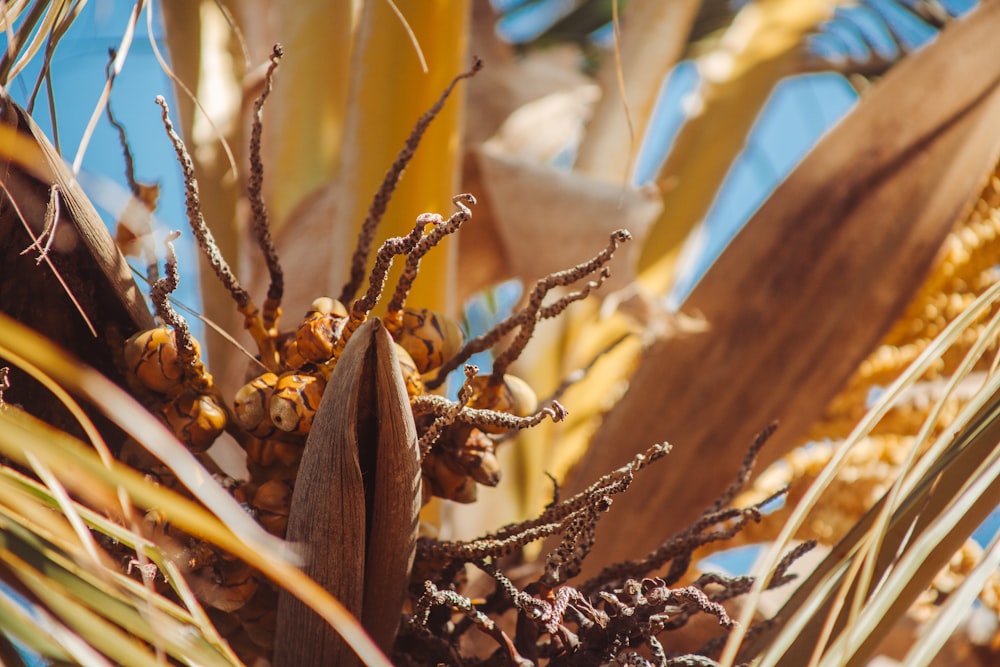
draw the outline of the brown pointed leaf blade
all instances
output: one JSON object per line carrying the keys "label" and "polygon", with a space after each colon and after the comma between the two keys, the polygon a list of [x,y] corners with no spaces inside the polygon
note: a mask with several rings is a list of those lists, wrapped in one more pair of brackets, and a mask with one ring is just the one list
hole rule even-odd
{"label": "brown pointed leaf blade", "polygon": [[974,200],[985,176],[996,163],[1000,142],[995,120],[1000,114],[1000,44],[993,36],[1000,22],[1000,3],[989,3],[947,27],[933,43],[903,61],[869,91],[854,110],[820,142],[745,226],[689,297],[684,309],[702,314],[711,328],[707,333],[654,342],[644,354],[625,396],[607,417],[570,483],[571,492],[600,472],[614,467],[651,442],[668,439],[675,445],[668,468],[637,482],[614,506],[622,521],[602,522],[588,568],[644,553],[667,535],[689,524],[735,476],[748,442],[761,427],[777,417],[782,425],[763,450],[761,465],[766,465],[796,445],[860,362],[874,348],[923,280],[947,232]]}
{"label": "brown pointed leaf blade", "polygon": [[[286,538],[301,545],[305,559],[304,572],[341,602],[347,610],[360,620],[362,611],[365,535],[365,495],[358,453],[356,422],[371,386],[364,386],[371,339],[366,327],[361,327],[347,345],[326,387],[305,446],[290,507]],[[305,665],[357,665],[355,657],[341,637],[308,607],[288,594],[280,593],[275,645],[275,664],[279,667]]]}
{"label": "brown pointed leaf blade", "polygon": [[[4,95],[0,95],[0,278],[0,311],[40,332],[97,370],[122,384],[113,360],[112,346],[142,328],[154,326],[149,311],[125,261],[98,214],[53,147],[27,113]],[[10,382],[16,390],[7,396],[44,421],[82,436],[75,421],[50,393],[18,369],[12,368]],[[58,211],[53,238],[44,260],[38,261],[40,251],[36,248],[22,254],[43,232],[53,185],[58,187]],[[104,433],[113,449],[121,438]],[[96,416],[99,427],[105,423]]]}
{"label": "brown pointed leaf blade", "polygon": [[363,624],[377,645],[389,653],[398,626],[414,556],[421,503],[420,470],[416,431],[405,386],[400,371],[394,343],[382,323],[375,319],[373,327],[374,368],[378,430],[375,466],[375,493],[372,499],[366,560]]}
{"label": "brown pointed leaf blade", "polygon": [[[304,546],[307,573],[340,600],[358,618],[374,641],[386,652],[391,648],[401,613],[414,552],[420,504],[420,476],[416,431],[392,340],[380,319],[369,320],[354,333],[330,378],[306,444],[289,515],[287,538]],[[354,655],[339,636],[318,617],[289,596],[281,594],[275,654],[278,665],[357,664]]]}

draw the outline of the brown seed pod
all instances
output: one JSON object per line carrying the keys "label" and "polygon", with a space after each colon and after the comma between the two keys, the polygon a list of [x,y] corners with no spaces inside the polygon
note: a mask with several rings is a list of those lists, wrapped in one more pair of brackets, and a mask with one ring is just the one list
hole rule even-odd
{"label": "brown seed pod", "polygon": [[395,349],[397,355],[400,369],[408,395],[411,399],[424,393],[424,384],[416,363],[405,349],[396,342]]}
{"label": "brown seed pod", "polygon": [[287,441],[273,441],[274,449],[274,454],[278,461],[285,466],[290,467],[298,466],[303,454],[303,443],[299,441],[288,442]]}
{"label": "brown seed pod", "polygon": [[332,356],[335,344],[343,330],[348,318],[347,308],[340,302],[329,297],[321,297],[314,300],[308,313],[296,332],[294,351],[307,361],[322,363]]}
{"label": "brown seed pod", "polygon": [[289,485],[282,481],[272,480],[261,485],[254,496],[252,504],[257,512],[258,521],[271,533],[280,537],[284,537],[292,495],[292,491]]}
{"label": "brown seed pod", "polygon": [[282,374],[278,379],[270,400],[269,409],[271,420],[279,429],[286,432],[301,435],[309,433],[314,415],[319,405],[326,382],[320,377],[303,373],[290,372]]}
{"label": "brown seed pod", "polygon": [[167,327],[158,327],[136,333],[125,342],[123,351],[126,368],[140,385],[152,391],[162,394],[177,390],[183,382],[184,373],[182,364],[179,358],[174,329]]}
{"label": "brown seed pod", "polygon": [[289,370],[296,370],[305,366],[308,362],[299,350],[298,343],[293,334],[280,346],[280,359],[283,367]]}
{"label": "brown seed pod", "polygon": [[464,337],[458,323],[443,315],[425,308],[413,309],[402,309],[399,328],[393,334],[395,341],[406,350],[416,363],[417,368],[422,375],[440,366],[460,350],[464,342]]}
{"label": "brown seed pod", "polygon": [[222,560],[218,561],[208,577],[192,577],[192,587],[200,600],[214,608],[227,612],[233,612],[243,607],[254,595],[258,587],[253,568],[239,559],[226,561]]}
{"label": "brown seed pod", "polygon": [[500,465],[495,453],[495,443],[478,428],[471,428],[468,434],[455,454],[457,460],[463,469],[478,483],[492,487],[497,485],[501,478],[501,472]]}
{"label": "brown seed pod", "polygon": [[190,392],[183,392],[163,407],[162,414],[166,422],[178,439],[185,443],[192,452],[198,453],[207,450],[214,442],[225,428],[227,419],[225,411],[212,396],[205,394],[197,394]]}
{"label": "brown seed pod", "polygon": [[427,453],[422,460],[421,465],[423,476],[423,499],[424,505],[434,496],[466,504],[475,502],[477,498],[477,486],[475,480],[470,476],[454,461],[449,461],[447,456],[440,456],[433,451]]}
{"label": "brown seed pod", "polygon": [[234,399],[234,414],[237,424],[248,433],[258,438],[266,438],[273,434],[276,429],[270,418],[270,400],[278,380],[278,375],[269,372],[261,375],[247,383],[236,392]]}
{"label": "brown seed pod", "polygon": [[277,619],[277,594],[274,588],[268,583],[259,586],[253,598],[237,612],[238,617],[247,636],[255,646],[265,649],[269,652],[273,649]]}
{"label": "brown seed pod", "polygon": [[[505,374],[501,383],[492,382],[492,376],[477,376],[470,381],[473,388],[473,395],[469,403],[469,407],[505,412],[520,417],[525,417],[532,414],[537,410],[538,402],[535,392],[526,381],[513,375]],[[497,433],[503,432],[503,429],[483,425],[483,430],[488,432]]]}

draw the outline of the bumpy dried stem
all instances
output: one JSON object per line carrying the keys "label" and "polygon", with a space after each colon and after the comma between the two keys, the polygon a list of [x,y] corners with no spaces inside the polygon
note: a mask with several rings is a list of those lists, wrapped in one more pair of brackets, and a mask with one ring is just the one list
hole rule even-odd
{"label": "bumpy dried stem", "polygon": [[413,619],[420,627],[426,627],[431,609],[436,606],[446,606],[463,612],[476,624],[488,629],[492,630],[495,624],[488,616],[478,611],[471,600],[451,590],[439,590],[431,581],[424,581],[424,593],[418,601],[414,613]]}
{"label": "bumpy dried stem", "polygon": [[419,223],[423,217],[427,224],[435,224],[434,228],[422,238],[414,249],[408,255],[401,275],[387,308],[387,313],[392,314],[402,310],[413,283],[419,273],[419,266],[422,258],[430,249],[434,247],[446,236],[457,232],[463,223],[471,218],[471,211],[467,205],[476,205],[476,200],[473,195],[467,193],[457,195],[452,198],[454,205],[459,208],[445,223],[439,214],[424,214],[417,219]]}
{"label": "bumpy dried stem", "polygon": [[425,218],[418,218],[418,222],[410,233],[402,237],[394,237],[386,240],[379,249],[376,255],[375,264],[369,276],[369,288],[363,297],[354,301],[351,307],[348,320],[334,346],[330,360],[324,364],[322,371],[328,375],[335,367],[339,358],[354,332],[367,320],[368,313],[375,306],[383,291],[394,256],[411,253],[422,237],[424,228],[430,221]]}
{"label": "bumpy dried stem", "polygon": [[179,274],[173,242],[180,236],[180,231],[173,231],[165,238],[166,255],[164,276],[152,285],[150,297],[158,318],[174,329],[176,344],[187,384],[199,391],[208,391],[212,385],[212,377],[206,370],[200,358],[194,338],[191,333],[186,320],[173,309],[169,297],[176,289],[179,282]]}
{"label": "bumpy dried stem", "polygon": [[500,383],[510,364],[517,359],[532,336],[545,295],[554,287],[569,285],[603,267],[613,256],[619,245],[631,239],[631,234],[625,230],[617,230],[611,234],[608,247],[590,260],[563,271],[555,273],[538,281],[529,296],[526,312],[531,313],[531,317],[525,317],[513,342],[495,360],[490,382]]}
{"label": "bumpy dried stem", "polygon": [[280,305],[283,294],[283,273],[271,234],[268,216],[262,193],[263,167],[261,159],[262,113],[264,104],[272,89],[274,71],[283,55],[282,46],[275,44],[270,59],[270,63],[265,74],[263,90],[255,102],[249,152],[250,172],[248,179],[248,193],[252,211],[252,230],[264,255],[270,279],[267,295],[262,308],[263,327],[269,330],[275,327],[280,314]]}
{"label": "bumpy dried stem", "polygon": [[538,320],[550,319],[559,315],[571,304],[587,297],[594,290],[599,288],[610,276],[610,270],[604,267],[596,281],[590,281],[585,284],[581,290],[571,292],[549,305],[541,307],[538,312]]}
{"label": "bumpy dried stem", "polygon": [[448,590],[439,590],[431,581],[426,581],[424,585],[424,593],[418,601],[414,616],[415,624],[421,628],[426,628],[432,606],[442,606],[462,612],[481,631],[496,640],[507,659],[507,664],[516,665],[525,664],[525,660],[519,655],[511,638],[484,613],[478,610],[471,600],[454,591]]}
{"label": "bumpy dried stem", "polygon": [[[118,133],[125,163],[125,176],[133,197],[141,200],[141,188],[135,177],[134,159],[124,126],[114,117],[111,100],[109,95],[105,109],[109,121]],[[106,77],[112,86],[116,78],[113,66],[117,53],[114,48],[109,48],[109,61],[106,67]]]}
{"label": "bumpy dried stem", "polygon": [[186,211],[189,222],[200,248],[204,252],[217,276],[231,294],[237,305],[241,310],[251,302],[250,296],[241,286],[222,255],[214,238],[204,219],[201,209],[198,183],[195,175],[193,162],[182,140],[175,130],[169,116],[169,108],[163,96],[157,96],[156,102],[162,109],[162,119],[166,132],[174,147],[183,172],[185,183]]}
{"label": "bumpy dried stem", "polygon": [[440,417],[454,413],[449,423],[458,422],[478,427],[497,427],[504,430],[519,431],[536,426],[547,418],[560,423],[568,414],[566,408],[556,401],[529,416],[521,417],[495,410],[463,407],[456,409],[456,404],[440,396],[427,394],[412,399],[411,406],[415,415],[434,414]]}
{"label": "bumpy dried stem", "polygon": [[588,508],[575,516],[562,533],[562,538],[558,547],[546,556],[544,572],[540,580],[541,584],[547,588],[553,588],[579,574],[581,564],[593,546],[596,533],[596,526],[600,518],[599,513],[595,508]]}
{"label": "bumpy dried stem", "polygon": [[465,380],[458,393],[457,402],[449,403],[448,407],[443,413],[438,415],[418,441],[418,449],[421,459],[428,453],[445,428],[454,423],[456,419],[473,395],[473,388],[470,381],[478,374],[479,370],[478,366],[468,364],[465,368]]}
{"label": "bumpy dried stem", "polygon": [[166,132],[174,147],[184,175],[186,195],[186,210],[188,219],[199,246],[205,254],[217,276],[232,296],[240,313],[244,315],[246,327],[258,346],[262,361],[269,370],[277,371],[280,367],[274,339],[264,327],[258,309],[251,299],[249,294],[241,286],[222,255],[204,219],[200,205],[198,183],[195,176],[193,162],[181,138],[176,132],[170,119],[168,106],[163,96],[157,96],[156,103],[162,108],[162,119]]}
{"label": "bumpy dried stem", "polygon": [[[749,476],[760,449],[777,427],[773,422],[759,434],[751,444],[735,480],[694,523],[668,539],[642,559],[625,561],[607,567],[579,587],[585,594],[606,587],[609,583],[643,577],[671,563],[670,570],[664,577],[668,585],[674,583],[687,570],[693,551],[702,545],[730,538],[736,534],[750,521],[760,521],[760,508],[786,493],[784,489],[747,508],[723,508],[745,483]],[[708,530],[715,526],[723,526],[716,530]]]}
{"label": "bumpy dried stem", "polygon": [[604,476],[583,491],[547,508],[536,518],[507,526],[476,540],[447,542],[424,539],[418,545],[418,559],[470,562],[478,558],[498,557],[511,552],[514,548],[559,532],[562,527],[568,525],[567,518],[593,508],[603,511],[610,507],[610,498],[624,491],[630,485],[635,473],[665,456],[671,447],[663,442],[649,448],[626,465]]}
{"label": "bumpy dried stem", "polygon": [[408,235],[401,237],[396,237],[386,240],[379,249],[376,255],[375,264],[369,276],[369,288],[363,297],[353,303],[352,311],[368,313],[375,305],[382,294],[393,259],[396,255],[407,255],[413,251],[423,236],[425,226],[433,221],[422,218]]}
{"label": "bumpy dried stem", "polygon": [[525,306],[500,322],[484,334],[466,342],[458,353],[441,366],[436,377],[427,382],[427,388],[432,390],[440,386],[446,381],[448,374],[475,354],[491,348],[515,328],[519,328],[518,335],[508,348],[495,359],[490,382],[500,382],[509,365],[518,358],[532,335],[538,320],[557,316],[571,303],[585,297],[608,277],[607,271],[602,271],[598,280],[588,283],[582,290],[566,295],[549,306],[543,308],[542,300],[553,287],[569,285],[603,267],[613,256],[614,252],[620,244],[632,238],[627,230],[617,230],[611,234],[609,246],[593,258],[564,271],[556,272],[537,281]]}
{"label": "bumpy dried stem", "polygon": [[363,281],[365,268],[375,237],[376,230],[386,210],[387,206],[405,168],[412,158],[424,133],[432,121],[441,110],[449,95],[460,80],[474,76],[482,68],[482,63],[477,57],[470,70],[455,77],[434,105],[418,120],[404,146],[387,172],[379,188],[374,197],[360,231],[356,247],[352,256],[349,280],[343,287],[339,299],[344,304],[350,303],[354,298]]}

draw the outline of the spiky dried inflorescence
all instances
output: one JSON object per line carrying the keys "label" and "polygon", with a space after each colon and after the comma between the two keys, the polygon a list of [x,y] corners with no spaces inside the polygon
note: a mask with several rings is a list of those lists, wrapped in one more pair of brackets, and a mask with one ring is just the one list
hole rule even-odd
{"label": "spiky dried inflorescence", "polygon": [[271,371],[279,369],[279,365],[273,334],[264,327],[259,310],[252,300],[248,292],[242,287],[223,256],[205,220],[201,210],[197,179],[195,175],[193,162],[182,140],[175,130],[169,116],[169,108],[163,96],[157,96],[156,103],[161,107],[163,124],[167,134],[174,147],[183,172],[185,185],[186,213],[191,227],[199,246],[205,255],[217,276],[234,300],[240,313],[244,316],[245,326],[257,344],[262,362]]}
{"label": "spiky dried inflorescence", "polygon": [[624,491],[630,485],[635,473],[665,456],[671,448],[666,442],[651,447],[624,466],[604,476],[584,490],[547,508],[537,518],[507,526],[475,540],[450,542],[422,539],[418,544],[418,558],[436,562],[466,563],[487,558],[500,558],[527,544],[555,533],[575,514],[595,508],[604,510],[610,507],[611,497]]}
{"label": "spiky dried inflorescence", "polygon": [[[491,378],[491,382],[499,383],[509,367],[520,355],[532,336],[536,325],[539,319],[538,314],[542,307],[542,300],[553,287],[569,285],[601,268],[610,261],[618,247],[632,238],[628,231],[621,229],[611,233],[609,246],[590,260],[563,271],[557,272],[537,281],[528,298],[528,303],[523,311],[525,315],[522,321],[517,335],[512,343],[495,359]],[[601,282],[606,278],[606,274],[602,273]]]}
{"label": "spiky dried inflorescence", "polygon": [[467,205],[476,205],[476,199],[472,194],[464,193],[451,198],[458,210],[445,222],[439,214],[425,214],[424,224],[434,224],[432,230],[425,235],[408,255],[401,275],[387,308],[387,313],[391,314],[396,313],[402,309],[414,281],[418,275],[420,262],[424,255],[439,243],[447,235],[457,232],[463,223],[471,218],[471,211]]}
{"label": "spiky dried inflorescence", "polygon": [[[756,514],[756,508],[725,508],[714,502],[691,527],[664,543],[675,561],[666,577],[654,577],[649,573],[667,564],[660,556],[611,567],[581,586],[569,585],[591,545],[597,520],[610,506],[613,495],[626,489],[636,471],[667,452],[666,445],[658,445],[572,498],[554,503],[534,521],[509,526],[476,541],[447,543],[423,539],[418,546],[417,566],[421,572],[431,570],[436,577],[422,583],[423,589],[403,641],[416,642],[433,635],[433,639],[458,648],[458,638],[469,627],[476,627],[493,637],[498,647],[494,657],[509,664],[538,664],[541,659],[554,666],[608,664],[646,664],[642,655],[652,655],[657,665],[714,665],[712,658],[722,646],[725,636],[713,639],[695,654],[668,655],[657,635],[683,627],[696,613],[714,616],[725,631],[736,625],[721,603],[750,591],[755,578],[705,574],[686,586],[670,587],[684,573],[675,571],[679,562],[686,571],[693,551],[706,540],[706,528],[719,524],[727,526],[708,536],[719,540],[741,528],[741,517]],[[522,587],[500,568],[504,558],[531,540],[557,533],[563,540],[546,556],[544,572],[537,581]],[[496,591],[477,603],[447,585],[458,572],[461,563],[471,563],[495,579]],[[743,485],[761,447],[773,429],[773,424],[754,440],[735,482],[719,498],[724,503]],[[782,585],[791,579],[787,569],[816,544],[810,541],[790,550],[775,569],[769,587]],[[516,634],[511,638],[496,622],[509,608],[517,611]],[[451,614],[438,615],[435,623],[430,622],[433,608],[460,611],[467,620],[452,625],[443,623]],[[454,655],[450,658],[464,663],[462,656]]]}
{"label": "spiky dried inflorescence", "polygon": [[255,102],[249,152],[250,168],[247,187],[252,213],[252,229],[264,256],[270,279],[267,295],[262,308],[262,319],[265,330],[275,327],[280,313],[279,309],[284,289],[284,276],[271,234],[267,211],[262,195],[263,167],[261,160],[262,112],[264,104],[272,89],[274,72],[284,53],[281,45],[275,44],[265,76],[263,90]]}
{"label": "spiky dried inflorescence", "polygon": [[406,167],[411,160],[423,135],[444,104],[459,81],[473,76],[482,68],[482,60],[475,58],[471,69],[455,77],[432,107],[424,113],[414,126],[404,146],[387,172],[371,203],[367,216],[362,225],[350,265],[350,277],[343,287],[339,300],[346,304],[353,300],[363,281],[365,266],[375,238],[376,229],[385,213],[389,201]]}
{"label": "spiky dried inflorescence", "polygon": [[539,320],[557,316],[571,303],[584,298],[607,278],[607,272],[603,269],[598,280],[587,283],[582,290],[566,295],[547,307],[542,306],[543,298],[555,287],[569,285],[600,269],[612,258],[615,251],[621,244],[631,239],[631,234],[625,230],[617,230],[611,234],[608,247],[591,259],[566,270],[553,273],[537,281],[530,294],[527,303],[514,313],[497,324],[484,334],[466,342],[459,352],[441,367],[437,377],[427,382],[428,389],[433,390],[445,382],[448,374],[477,353],[491,348],[515,328],[519,328],[517,338],[495,359],[490,381],[501,381],[509,365],[517,359],[530,339]]}
{"label": "spiky dried inflorescence", "polygon": [[468,364],[465,368],[465,380],[457,395],[457,402],[448,402],[448,406],[438,415],[427,429],[420,437],[418,441],[418,450],[422,460],[440,436],[441,432],[448,426],[454,423],[457,417],[461,413],[472,396],[473,389],[470,381],[478,375],[479,370],[478,366]]}
{"label": "spiky dried inflorescence", "polygon": [[748,523],[760,521],[761,508],[787,492],[784,487],[746,508],[734,508],[726,507],[747,482],[761,448],[776,428],[776,424],[772,423],[757,435],[750,446],[735,480],[692,524],[668,539],[641,559],[624,561],[610,565],[579,587],[582,592],[589,593],[623,580],[641,578],[660,570],[669,563],[671,567],[663,577],[667,584],[673,584],[687,571],[694,551],[703,545],[730,539],[741,531]]}
{"label": "spiky dried inflorescence", "polygon": [[[539,280],[529,294],[527,305],[485,337],[487,348],[515,328],[520,328],[511,345],[499,355],[491,376],[499,379],[487,394],[475,380],[477,369],[469,367],[457,403],[425,394],[420,374],[433,373],[442,381],[447,372],[441,365],[463,346],[458,325],[426,308],[403,308],[424,255],[471,218],[472,194],[457,195],[453,201],[458,210],[446,221],[438,213],[418,216],[411,233],[383,242],[374,258],[366,294],[354,300],[362,279],[356,275],[368,262],[376,225],[420,137],[456,83],[479,68],[457,77],[435,106],[421,119],[376,196],[358,240],[343,303],[326,298],[317,299],[298,328],[279,334],[276,329],[282,280],[261,194],[263,171],[260,155],[262,112],[281,50],[275,46],[262,91],[254,106],[248,187],[255,233],[266,257],[272,279],[262,316],[223,259],[202,215],[192,161],[170,121],[166,103],[159,97],[164,125],[184,171],[187,213],[199,244],[243,314],[268,372],[247,383],[236,396],[234,433],[246,452],[252,480],[234,487],[234,493],[255,510],[261,523],[276,536],[284,533],[303,444],[328,378],[350,338],[382,297],[391,264],[397,255],[407,256],[402,274],[389,302],[386,326],[395,340],[400,369],[418,428],[418,450],[423,458],[421,474],[430,493],[464,502],[474,501],[476,484],[496,485],[502,472],[494,451],[504,432],[531,427],[545,419],[562,420],[568,412],[555,399],[539,410],[533,390],[518,378],[503,375],[530,339],[539,320],[559,316],[571,304],[586,297],[609,277],[606,265],[619,245],[632,237],[622,229],[611,235],[608,247],[587,261]],[[421,543],[423,566],[432,565],[431,578],[416,605],[415,631],[425,640],[436,607],[458,608],[468,612],[464,624],[476,626],[497,640],[508,662],[524,662],[510,639],[469,600],[436,584],[451,584],[455,573],[470,561],[490,570],[513,605],[569,647],[570,635],[563,624],[564,615],[578,615],[590,605],[580,594],[561,583],[576,575],[593,542],[597,522],[610,506],[612,497],[628,488],[636,472],[666,453],[668,446],[659,444],[575,497],[550,505],[537,520],[507,527],[472,543]],[[542,587],[552,590],[552,599],[515,589],[492,561],[547,535],[561,535],[560,546],[549,556]],[[214,433],[194,430],[200,413],[215,396],[193,396],[184,388],[163,410],[163,417],[194,451],[202,452],[214,439]],[[260,577],[240,569],[220,587],[241,590],[228,611],[241,607],[239,623],[247,633],[268,628],[252,618],[269,609],[267,601],[258,604]],[[166,313],[168,292],[176,285],[176,265],[168,265],[168,279],[158,284],[154,297]],[[566,287],[596,273],[595,279],[544,306],[543,300],[555,287]],[[217,432],[226,426],[225,411],[219,408]],[[181,337],[186,327],[181,323],[174,325]],[[652,634],[647,645],[658,646]]]}

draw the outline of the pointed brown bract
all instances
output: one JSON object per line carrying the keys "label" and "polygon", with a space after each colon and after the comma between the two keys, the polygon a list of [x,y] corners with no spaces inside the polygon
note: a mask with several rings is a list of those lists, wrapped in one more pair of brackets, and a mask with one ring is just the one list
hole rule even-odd
{"label": "pointed brown bract", "polygon": [[[287,539],[302,544],[307,562],[305,571],[339,599],[356,616],[383,650],[390,650],[399,620],[415,546],[420,499],[420,477],[415,428],[392,339],[380,320],[372,318],[355,332],[334,369],[313,423],[300,466],[289,515]],[[354,659],[341,638],[324,621],[291,596],[281,594],[275,652],[276,665],[351,664]]]}

